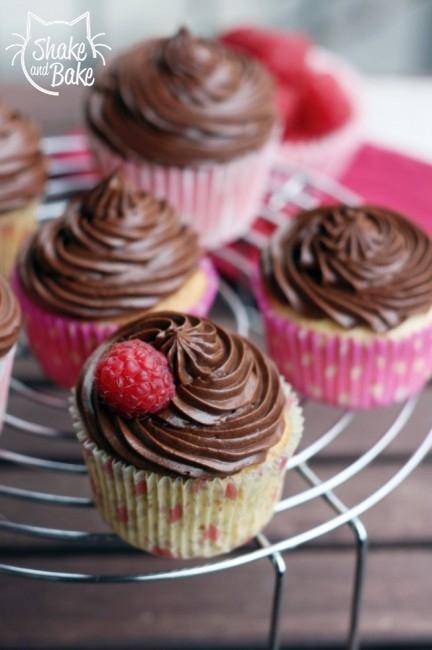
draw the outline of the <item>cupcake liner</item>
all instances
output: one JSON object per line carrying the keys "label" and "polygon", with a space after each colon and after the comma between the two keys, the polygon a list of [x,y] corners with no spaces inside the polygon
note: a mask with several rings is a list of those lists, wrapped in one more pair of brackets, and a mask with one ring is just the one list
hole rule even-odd
{"label": "cupcake liner", "polygon": [[0,358],[0,432],[2,428],[8,399],[10,381],[16,347],[14,345],[4,356]]}
{"label": "cupcake liner", "polygon": [[33,202],[24,208],[7,212],[0,215],[0,273],[8,278],[12,271],[18,251],[24,241],[34,229],[37,223],[36,214],[37,204]]}
{"label": "cupcake liner", "polygon": [[183,168],[159,165],[144,161],[132,161],[121,158],[99,140],[91,137],[89,142],[103,172],[108,173],[120,168],[139,188],[169,201],[178,212],[183,222],[191,225],[198,233],[202,245],[208,249],[213,249],[237,238],[248,231],[250,225],[257,216],[266,187],[271,164],[278,149],[278,135],[273,135],[262,148],[225,163],[204,165],[194,168]]}
{"label": "cupcake liner", "polygon": [[[75,383],[83,364],[96,347],[114,333],[126,321],[112,322],[84,321],[71,319],[48,311],[29,299],[26,293],[22,288],[16,273],[13,279],[13,286],[21,306],[24,319],[26,332],[31,349],[46,375],[57,384],[65,388],[70,388]],[[211,307],[217,292],[218,280],[216,272],[212,264],[208,258],[204,258],[200,261],[199,268],[205,275],[206,284],[204,292],[193,304],[179,304],[176,308],[200,316],[205,316]],[[168,301],[163,301],[164,305],[168,305]]]}
{"label": "cupcake liner", "polygon": [[323,136],[300,141],[286,140],[282,142],[278,156],[278,161],[296,167],[336,177],[342,173],[360,145],[364,132],[362,102],[362,94],[361,81],[353,68],[337,57],[321,49],[313,49],[310,54],[310,64],[315,70],[330,73],[338,80],[350,103],[352,109],[352,113],[348,120],[338,128]]}
{"label": "cupcake liner", "polygon": [[270,302],[261,283],[258,279],[255,283],[255,293],[264,321],[267,344],[269,353],[276,363],[281,374],[302,394],[337,406],[364,408],[401,402],[421,389],[432,375],[432,324],[420,327],[400,337],[380,336],[361,338],[348,333],[341,335],[319,331],[293,321],[287,316],[276,312]]}
{"label": "cupcake liner", "polygon": [[71,412],[77,435],[81,443],[96,505],[103,518],[121,538],[140,549],[165,557],[186,558],[209,557],[227,552],[243,544],[258,533],[269,521],[282,490],[287,461],[297,445],[301,435],[303,421],[294,393],[287,388],[287,420],[289,420],[290,434],[287,441],[270,450],[267,460],[256,467],[248,468],[228,477],[203,480],[168,476],[145,470],[141,470],[112,459],[109,454],[96,446],[84,431],[73,400]]}

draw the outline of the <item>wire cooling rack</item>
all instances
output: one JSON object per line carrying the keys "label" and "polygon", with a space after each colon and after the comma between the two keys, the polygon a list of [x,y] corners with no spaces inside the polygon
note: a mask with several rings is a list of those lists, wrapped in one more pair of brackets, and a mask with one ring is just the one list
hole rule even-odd
{"label": "wire cooling rack", "polygon": [[[333,491],[354,480],[361,481],[365,469],[378,460],[397,438],[405,435],[419,399],[417,395],[398,407],[391,422],[384,431],[377,431],[374,441],[341,469],[324,480],[312,469],[311,464],[338,439],[346,435],[358,415],[351,410],[335,411],[333,422],[307,443],[289,460],[288,469],[299,474],[306,484],[305,488],[281,500],[275,507],[275,517],[282,517],[289,511],[321,498],[328,505],[332,514],[307,529],[294,532],[288,523],[289,535],[275,542],[261,534],[256,537],[254,547],[248,546],[230,555],[165,571],[158,570],[158,560],[154,559],[154,569],[145,573],[111,574],[69,572],[61,569],[51,570],[0,563],[0,574],[56,582],[85,583],[138,583],[165,580],[186,579],[221,571],[267,559],[274,574],[274,585],[269,626],[268,649],[276,650],[280,647],[281,610],[286,569],[284,553],[347,525],[352,533],[356,556],[346,646],[350,650],[359,649],[359,625],[368,549],[367,531],[360,517],[399,486],[421,462],[432,448],[432,429],[426,432],[410,454],[381,485],[358,502],[347,506]],[[290,214],[301,209],[310,208],[324,200],[354,203],[361,199],[334,181],[300,172],[282,165],[274,169],[267,199],[258,224],[243,240],[214,254],[218,263],[238,279],[249,276],[254,255],[265,243],[272,229]],[[90,509],[94,507],[91,499],[62,493],[61,484],[63,475],[86,475],[86,469],[80,458],[77,444],[75,459],[66,461],[31,455],[5,448],[0,449],[0,461],[17,465],[41,474],[50,472],[52,491],[46,492],[0,484],[0,499],[17,499],[28,503],[32,521],[36,515],[38,506],[53,506],[65,509]],[[47,219],[60,215],[70,195],[91,186],[96,177],[91,160],[80,136],[48,138],[44,143],[51,158],[51,173],[47,200],[41,209],[40,218]],[[111,533],[57,528],[11,520],[4,517],[0,522],[0,531],[35,539],[61,541],[107,552],[117,547],[128,548],[117,536]],[[11,388],[13,394],[33,406],[32,414],[37,418],[41,408],[51,413],[51,422],[67,409],[67,396],[54,388],[41,390],[40,385],[28,377],[29,353],[23,343],[18,352]],[[223,281],[220,287],[217,317],[227,321],[243,335],[260,334],[261,324],[250,296],[243,287],[236,291]],[[52,440],[62,444],[73,444],[74,436],[71,429],[62,430],[7,412],[5,423],[14,433]],[[323,413],[328,407],[313,404],[314,408]],[[306,424],[309,403],[305,399]]]}

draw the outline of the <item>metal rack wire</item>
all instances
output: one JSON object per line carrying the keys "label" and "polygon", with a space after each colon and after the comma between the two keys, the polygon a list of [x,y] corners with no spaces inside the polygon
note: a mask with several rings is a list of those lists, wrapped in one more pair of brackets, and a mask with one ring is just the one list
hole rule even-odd
{"label": "metal rack wire", "polygon": [[[247,547],[234,554],[210,561],[166,571],[154,570],[144,573],[115,574],[85,573],[48,570],[0,563],[0,574],[57,582],[86,583],[130,583],[191,578],[233,568],[267,558],[274,573],[274,586],[269,626],[268,649],[275,650],[280,647],[280,626],[286,567],[284,557],[285,553],[344,526],[351,530],[356,554],[346,647],[350,650],[359,649],[359,626],[368,547],[367,530],[359,517],[392,492],[417,466],[432,448],[432,427],[410,455],[386,481],[356,504],[348,506],[333,492],[339,487],[362,476],[362,471],[379,458],[383,453],[404,431],[415,410],[419,397],[415,396],[402,404],[390,426],[382,433],[377,432],[377,441],[342,469],[323,481],[309,464],[345,433],[356,417],[356,412],[346,410],[338,413],[334,423],[290,459],[287,469],[297,472],[306,484],[306,488],[281,500],[275,508],[275,517],[321,498],[333,512],[331,516],[308,529],[300,531],[274,543],[261,534],[256,537],[255,548]],[[311,207],[324,198],[355,203],[360,199],[333,181],[299,172],[281,166],[274,171],[268,199],[260,217],[273,227],[292,210]],[[82,153],[83,143],[78,136],[47,139],[46,146],[52,158],[52,177],[49,184],[48,199],[41,211],[41,220],[60,214],[69,195],[92,184],[95,177],[90,158]],[[42,505],[82,509],[94,508],[90,498],[57,493],[58,476],[62,474],[84,475],[87,471],[81,461],[63,461],[29,455],[3,448],[0,452],[0,461],[30,468],[36,472],[52,471],[53,492],[43,492],[0,484],[0,498],[23,500],[35,507]],[[0,531],[38,539],[64,541],[99,549],[126,547],[115,534],[41,526],[5,519],[0,521]],[[229,285],[221,282],[220,297],[224,313],[242,335],[247,335],[250,329],[259,330],[259,318],[254,310],[252,301],[241,299]],[[53,414],[67,408],[67,396],[48,391],[43,392],[27,379],[16,374],[11,385],[12,391],[24,399],[51,410]],[[220,262],[228,264],[240,273],[249,274],[250,250],[264,245],[269,231],[253,230],[246,236],[242,247],[229,247],[217,253]],[[6,416],[6,424],[16,432],[34,437],[53,439],[71,445],[72,430],[61,430],[27,420],[9,412]],[[77,156],[64,158],[59,155],[76,151]],[[25,358],[28,353],[23,346],[18,358]]]}

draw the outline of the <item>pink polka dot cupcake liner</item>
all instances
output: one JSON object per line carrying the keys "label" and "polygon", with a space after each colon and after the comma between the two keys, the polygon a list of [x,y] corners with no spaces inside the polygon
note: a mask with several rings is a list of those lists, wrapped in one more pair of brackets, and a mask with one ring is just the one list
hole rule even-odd
{"label": "pink polka dot cupcake liner", "polygon": [[72,399],[71,414],[87,467],[92,491],[96,506],[106,523],[126,542],[150,553],[164,557],[184,559],[202,557],[210,557],[227,552],[245,543],[257,534],[269,521],[282,490],[287,461],[294,451],[300,439],[303,423],[301,412],[294,394],[287,386],[287,412],[289,416],[290,428],[286,443],[279,447],[277,453],[269,452],[267,460],[259,465],[241,471],[229,477],[209,479],[198,479],[167,476],[144,470],[140,470],[113,459],[109,454],[96,446],[84,431],[76,408]]}
{"label": "pink polka dot cupcake liner", "polygon": [[0,358],[0,432],[2,428],[8,399],[10,382],[16,346],[13,346],[4,356]]}
{"label": "pink polka dot cupcake liner", "polygon": [[255,292],[264,323],[268,352],[275,362],[280,372],[301,394],[336,406],[362,408],[388,405],[403,401],[420,390],[432,375],[432,324],[401,337],[381,336],[370,337],[365,340],[345,333],[341,335],[314,329],[290,320],[286,315],[278,313],[273,309],[260,280],[255,280]]}
{"label": "pink polka dot cupcake liner", "polygon": [[104,174],[121,168],[125,174],[137,187],[169,202],[178,212],[183,222],[192,226],[198,234],[201,245],[208,249],[214,249],[243,235],[257,216],[266,187],[271,166],[279,146],[279,138],[275,135],[260,149],[226,163],[201,165],[195,168],[183,168],[126,160],[118,156],[110,149],[98,140],[90,137],[90,145],[101,169]]}
{"label": "pink polka dot cupcake liner", "polygon": [[[60,386],[70,389],[75,383],[83,364],[96,347],[114,333],[124,323],[89,321],[82,321],[63,317],[44,309],[31,300],[21,286],[16,273],[12,281],[13,287],[21,306],[28,342],[33,353],[47,377]],[[195,303],[185,307],[185,311],[198,316],[206,316],[210,309],[216,296],[218,287],[218,276],[209,258],[203,258],[200,262],[199,268],[204,272],[207,280],[205,291]]]}

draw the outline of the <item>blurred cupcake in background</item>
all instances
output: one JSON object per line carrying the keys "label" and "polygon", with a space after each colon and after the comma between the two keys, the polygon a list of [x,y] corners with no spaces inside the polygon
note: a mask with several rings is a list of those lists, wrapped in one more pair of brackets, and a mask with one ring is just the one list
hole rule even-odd
{"label": "blurred cupcake in background", "polygon": [[363,135],[361,82],[357,74],[349,64],[328,52],[314,46],[310,39],[303,34],[245,27],[232,30],[223,35],[221,40],[237,51],[246,52],[260,60],[273,75],[277,89],[277,102],[283,126],[283,140],[278,159],[295,167],[337,176],[344,170],[359,146]]}
{"label": "blurred cupcake in background", "polygon": [[2,426],[8,397],[10,380],[16,344],[20,330],[21,322],[21,312],[15,296],[5,278],[0,275],[0,431]]}
{"label": "blurred cupcake in background", "polygon": [[93,189],[71,202],[63,217],[43,224],[29,240],[21,252],[14,280],[15,288],[23,310],[29,343],[47,376],[63,387],[72,386],[84,361],[97,345],[124,323],[148,311],[167,308],[180,309],[202,315],[207,313],[217,293],[217,277],[210,261],[202,256],[195,234],[190,227],[181,224],[175,212],[167,203],[135,189],[117,173],[103,180]]}
{"label": "blurred cupcake in background", "polygon": [[302,214],[275,233],[261,260],[261,276],[257,284],[257,298],[264,319],[268,348],[281,373],[303,394],[339,406],[368,407],[399,402],[421,389],[432,375],[432,244],[427,235],[405,217],[385,209],[373,206],[350,207],[344,206],[326,206]]}
{"label": "blurred cupcake in background", "polygon": [[266,186],[270,165],[276,152],[280,133],[277,122],[274,89],[271,77],[259,63],[244,54],[235,53],[219,42],[192,36],[188,30],[182,28],[174,37],[144,41],[116,59],[103,71],[90,92],[86,109],[86,117],[91,146],[103,171],[109,172],[120,166],[139,187],[169,201],[178,211],[182,219],[198,232],[201,244],[208,248],[214,248],[243,234],[255,217]]}
{"label": "blurred cupcake in background", "polygon": [[36,211],[43,193],[47,177],[47,162],[41,150],[40,134],[33,122],[8,106],[0,100],[0,272],[7,277],[12,270],[17,253],[24,239],[32,232],[36,224]]}
{"label": "blurred cupcake in background", "polygon": [[156,555],[183,558],[208,557],[227,552],[251,539],[269,522],[281,493],[288,459],[297,447],[302,431],[302,416],[293,391],[282,382],[272,361],[247,340],[222,328],[209,320],[172,312],[155,312],[127,325],[99,348],[88,361],[77,384],[72,414],[89,473],[96,506],[107,523],[127,542]]}

